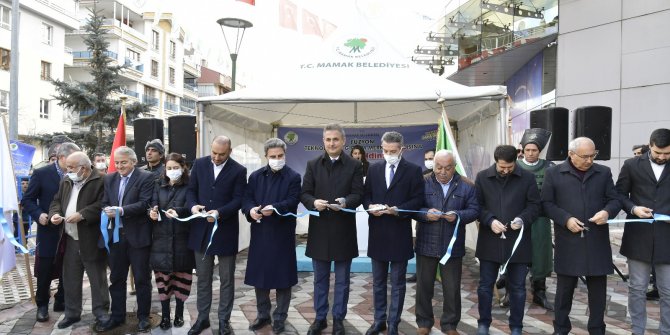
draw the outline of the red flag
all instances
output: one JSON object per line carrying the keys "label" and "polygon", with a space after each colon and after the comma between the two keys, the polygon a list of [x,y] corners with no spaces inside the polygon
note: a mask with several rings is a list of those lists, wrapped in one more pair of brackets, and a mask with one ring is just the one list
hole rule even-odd
{"label": "red flag", "polygon": [[116,171],[114,160],[114,152],[118,147],[126,145],[126,140],[125,117],[125,113],[122,113],[119,118],[119,121],[116,130],[114,139],[113,144],[110,155],[110,163],[108,169],[108,173],[112,173]]}
{"label": "red flag", "polygon": [[302,30],[303,34],[309,34],[323,37],[319,24],[319,17],[315,15],[309,11],[303,8],[302,15]]}
{"label": "red flag", "polygon": [[236,0],[242,2],[249,4],[253,6],[255,5],[255,0]]}
{"label": "red flag", "polygon": [[279,24],[281,27],[288,28],[293,30],[297,30],[297,6],[289,0],[279,0],[279,11],[278,9],[279,16]]}

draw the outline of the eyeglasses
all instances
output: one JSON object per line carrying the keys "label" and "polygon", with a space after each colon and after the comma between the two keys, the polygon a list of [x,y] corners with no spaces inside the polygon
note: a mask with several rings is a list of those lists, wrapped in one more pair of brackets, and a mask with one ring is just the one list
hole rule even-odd
{"label": "eyeglasses", "polygon": [[597,156],[599,152],[597,149],[592,155],[580,155],[575,152],[573,152],[575,155],[585,160],[590,159],[595,159]]}

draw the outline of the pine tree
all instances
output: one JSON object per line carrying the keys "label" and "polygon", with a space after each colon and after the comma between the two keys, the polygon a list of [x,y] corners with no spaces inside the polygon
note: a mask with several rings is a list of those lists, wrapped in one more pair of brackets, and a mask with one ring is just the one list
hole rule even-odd
{"label": "pine tree", "polygon": [[[93,78],[91,82],[67,82],[56,79],[52,81],[56,88],[57,93],[54,97],[58,100],[58,105],[75,113],[79,113],[81,123],[90,127],[91,132],[97,135],[96,152],[108,152],[111,148],[111,144],[106,139],[108,134],[113,133],[119,118],[121,106],[120,101],[111,99],[112,95],[121,93],[121,88],[119,84],[119,72],[124,70],[125,66],[113,65],[116,60],[109,57],[109,43],[106,39],[107,29],[103,28],[105,18],[95,7],[90,10],[90,16],[84,28],[87,33],[83,40],[88,50],[91,54],[89,72]],[[136,102],[126,107],[127,120],[132,120],[140,113],[145,113],[149,111],[148,105]],[[90,115],[81,115],[82,111],[92,111]]]}

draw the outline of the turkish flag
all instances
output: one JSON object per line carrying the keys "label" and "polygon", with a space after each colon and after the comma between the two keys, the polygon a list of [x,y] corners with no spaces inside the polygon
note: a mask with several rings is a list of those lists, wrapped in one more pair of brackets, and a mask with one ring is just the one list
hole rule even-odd
{"label": "turkish flag", "polygon": [[255,0],[236,0],[242,2],[249,4],[253,6],[255,5]]}
{"label": "turkish flag", "polygon": [[126,114],[122,113],[119,118],[111,151],[110,156],[110,163],[108,169],[108,173],[116,172],[115,165],[114,156],[114,152],[118,147],[126,145],[126,138],[125,119],[125,115]]}
{"label": "turkish flag", "polygon": [[297,30],[297,6],[292,2],[288,0],[279,0],[279,7],[278,11],[279,17],[279,24],[281,27],[288,28],[293,30]]}
{"label": "turkish flag", "polygon": [[305,9],[303,9],[302,16],[302,30],[303,34],[309,34],[318,36],[323,37],[319,24],[319,17]]}

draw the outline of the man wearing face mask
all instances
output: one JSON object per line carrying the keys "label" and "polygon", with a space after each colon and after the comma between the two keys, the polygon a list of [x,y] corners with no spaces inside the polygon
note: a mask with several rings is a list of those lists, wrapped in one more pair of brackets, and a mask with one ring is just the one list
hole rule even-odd
{"label": "man wearing face mask", "polygon": [[553,220],[555,240],[554,266],[557,277],[555,305],[554,334],[562,335],[570,333],[572,327],[569,317],[572,305],[575,287],[579,276],[584,276],[588,289],[588,299],[589,319],[587,325],[589,334],[605,334],[605,326],[604,317],[607,300],[607,275],[613,273],[612,254],[607,220],[616,216],[621,208],[621,195],[616,192],[610,168],[593,162],[598,153],[593,141],[585,137],[578,137],[570,142],[568,148],[568,159],[562,163],[546,170],[542,191],[542,202],[544,213]]}
{"label": "man wearing face mask", "polygon": [[[400,133],[392,131],[382,134],[382,148],[385,161],[372,164],[369,168],[366,179],[363,206],[369,210],[369,238],[367,254],[372,261],[374,309],[374,322],[365,335],[377,335],[388,327],[388,335],[397,335],[400,318],[403,308],[406,286],[405,278],[408,260],[414,257],[412,238],[411,213],[398,211],[396,209],[417,210],[423,205],[424,183],[420,167],[402,158],[403,144],[403,137]],[[390,267],[391,299],[387,314],[387,281]]]}
{"label": "man wearing face mask", "polygon": [[[478,335],[487,335],[492,321],[491,312],[494,283],[501,267],[506,266],[507,274],[507,287],[510,303],[509,327],[512,335],[520,335],[522,331],[526,293],[525,288],[525,280],[531,260],[531,225],[536,219],[539,213],[539,192],[533,174],[516,166],[517,155],[515,146],[501,145],[494,150],[494,165],[478,173],[476,180],[477,197],[481,209],[479,217],[480,226],[477,243],[476,256],[480,261],[480,280],[477,292],[479,303]],[[521,238],[518,246],[512,255],[516,239]]]}
{"label": "man wearing face mask", "polygon": [[[251,235],[245,280],[245,284],[255,287],[257,313],[257,317],[248,328],[253,332],[272,324],[273,333],[278,334],[284,331],[291,295],[291,287],[297,284],[297,263],[295,249],[295,238],[296,218],[292,216],[282,216],[278,214],[296,213],[299,202],[301,183],[300,175],[285,164],[286,160],[285,151],[287,146],[281,139],[271,138],[264,143],[264,150],[268,165],[255,171],[250,175],[242,205],[242,211],[251,225]],[[277,307],[271,315],[271,307],[270,292],[273,288],[276,292]]]}
{"label": "man wearing face mask", "polygon": [[101,234],[99,227],[102,195],[103,195],[103,179],[98,170],[92,169],[90,159],[81,150],[68,155],[66,162],[67,175],[61,182],[58,192],[51,203],[49,212],[50,222],[55,225],[63,227],[60,239],[65,241],[65,252],[63,260],[63,278],[65,289],[65,306],[64,319],[58,323],[58,328],[64,329],[81,320],[83,275],[85,271],[89,280],[92,300],[92,311],[97,321],[103,321],[107,314],[110,302],[109,292],[106,274],[106,251],[98,247],[97,243]]}
{"label": "man wearing face mask", "polygon": [[423,175],[428,175],[432,173],[433,171],[434,164],[435,150],[429,149],[424,152],[424,164],[425,170],[423,170]]}
{"label": "man wearing face mask", "polygon": [[95,153],[93,157],[93,163],[95,168],[99,173],[103,175],[107,174],[108,165],[107,164],[106,155],[103,153]]}
{"label": "man wearing face mask", "polygon": [[[37,310],[36,321],[45,323],[49,318],[48,309],[51,281],[59,277],[62,269],[60,262],[61,258],[57,252],[61,226],[50,223],[48,218],[49,206],[58,190],[60,182],[66,171],[66,158],[73,152],[81,150],[75,143],[66,142],[59,145],[56,155],[57,159],[55,163],[35,170],[29,182],[28,188],[22,200],[25,211],[29,212],[32,218],[38,222],[37,229],[37,239],[35,269],[35,274],[37,278],[37,287],[35,299]],[[54,311],[64,311],[64,305],[63,280],[59,280],[59,288],[54,297]]]}

